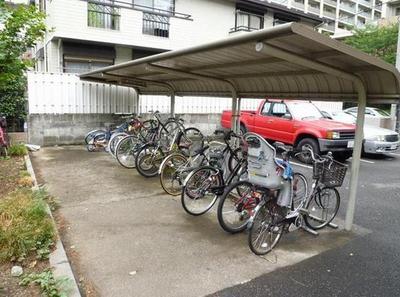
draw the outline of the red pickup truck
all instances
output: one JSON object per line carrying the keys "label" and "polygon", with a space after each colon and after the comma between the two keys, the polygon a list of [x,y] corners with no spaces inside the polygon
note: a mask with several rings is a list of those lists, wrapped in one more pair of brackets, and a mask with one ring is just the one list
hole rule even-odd
{"label": "red pickup truck", "polygon": [[[305,101],[279,100],[265,100],[261,102],[257,111],[241,111],[240,116],[240,128],[243,133],[248,132],[254,132],[259,134],[268,140],[275,141],[279,141],[291,145],[300,149],[308,147],[318,154],[331,151],[338,160],[345,160],[351,156],[354,144],[355,129],[355,125],[337,122],[323,117],[320,111],[313,103]],[[221,124],[223,128],[231,128],[231,111],[223,111],[221,119]],[[312,162],[309,156],[303,155],[300,160],[306,163]]]}

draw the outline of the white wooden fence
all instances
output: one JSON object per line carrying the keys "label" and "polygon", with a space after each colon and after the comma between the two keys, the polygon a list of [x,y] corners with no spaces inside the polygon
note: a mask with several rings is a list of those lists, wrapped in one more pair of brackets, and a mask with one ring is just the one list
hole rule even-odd
{"label": "white wooden fence", "polygon": [[[29,114],[66,114],[99,113],[105,114],[114,113],[134,113],[136,109],[136,92],[131,88],[98,83],[81,81],[75,74],[57,73],[28,72],[28,90]],[[231,98],[195,97],[176,97],[175,108],[175,112],[179,114],[195,113],[214,114],[220,113],[224,110],[231,109]],[[168,113],[170,110],[170,99],[166,96],[140,96],[139,109],[141,113],[158,110],[163,113]],[[339,110],[343,108],[341,102],[314,102],[320,108],[327,111]],[[242,99],[241,104],[241,110],[256,110],[261,99]]]}

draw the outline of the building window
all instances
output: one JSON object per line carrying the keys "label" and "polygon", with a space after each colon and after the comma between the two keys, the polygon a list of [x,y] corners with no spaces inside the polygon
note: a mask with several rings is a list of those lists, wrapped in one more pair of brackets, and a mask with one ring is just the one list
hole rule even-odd
{"label": "building window", "polygon": [[143,12],[143,28],[142,30],[143,34],[156,36],[168,38],[169,36],[169,17],[167,16]]}
{"label": "building window", "polygon": [[231,32],[242,31],[252,31],[262,29],[264,28],[264,16],[260,14],[257,14],[248,12],[241,10],[236,10],[235,19],[235,27],[231,28]]}
{"label": "building window", "polygon": [[133,0],[133,3],[135,7],[139,9],[155,11],[164,12],[173,12],[175,8],[175,0]]}
{"label": "building window", "polygon": [[[109,29],[115,30],[119,30],[119,22],[120,18],[119,9],[113,5],[114,1],[112,0],[96,0],[96,2],[88,2],[88,26],[93,27]],[[99,4],[100,1],[103,4]]]}

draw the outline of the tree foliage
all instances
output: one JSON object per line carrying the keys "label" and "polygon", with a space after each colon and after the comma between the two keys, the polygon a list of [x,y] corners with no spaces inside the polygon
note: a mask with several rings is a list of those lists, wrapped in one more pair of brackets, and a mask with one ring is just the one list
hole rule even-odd
{"label": "tree foliage", "polygon": [[362,29],[355,29],[353,36],[348,37],[344,41],[345,43],[363,51],[374,56],[381,58],[387,62],[395,65],[396,57],[397,44],[398,32],[398,24],[396,23],[385,26],[368,25]]}
{"label": "tree foliage", "polygon": [[33,47],[37,41],[44,37],[46,30],[45,19],[45,15],[41,12],[33,5],[26,6],[22,5],[16,6],[7,6],[3,0],[0,0],[0,113],[13,118],[22,118],[25,114],[25,104],[24,95],[26,87],[26,82],[25,71],[32,66],[34,61],[30,59],[23,58],[23,54],[29,49]]}

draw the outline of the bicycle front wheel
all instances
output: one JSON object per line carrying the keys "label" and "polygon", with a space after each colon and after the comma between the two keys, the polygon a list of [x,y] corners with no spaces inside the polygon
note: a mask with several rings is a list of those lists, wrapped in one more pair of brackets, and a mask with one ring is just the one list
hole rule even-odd
{"label": "bicycle front wheel", "polygon": [[233,233],[237,233],[245,230],[249,219],[253,213],[254,209],[260,201],[260,197],[254,190],[254,186],[250,182],[244,181],[240,181],[230,185],[221,197],[218,206],[217,214],[220,225],[226,232]]}
{"label": "bicycle front wheel", "polygon": [[117,145],[115,150],[115,154],[116,158],[120,165],[124,166],[123,167],[131,169],[131,168],[135,168],[135,157],[137,152],[141,145],[141,143],[137,136],[133,135],[129,135],[120,140]]}
{"label": "bicycle front wheel", "polygon": [[166,157],[161,165],[160,170],[160,182],[162,187],[166,193],[173,196],[177,196],[181,193],[184,176],[181,174],[184,174],[183,170],[187,168],[187,158],[181,154],[175,153]]}
{"label": "bicycle front wheel", "polygon": [[218,197],[213,191],[213,188],[221,186],[223,182],[220,177],[218,170],[212,167],[202,167],[197,169],[196,169],[188,176],[182,189],[181,196],[181,202],[184,209],[189,214],[197,216],[206,213],[215,203]]}
{"label": "bicycle front wheel", "polygon": [[281,221],[280,217],[281,217],[278,210],[279,206],[273,201],[269,201],[258,208],[254,216],[253,221],[248,234],[248,243],[251,250],[254,254],[259,255],[264,255],[270,252],[278,243],[282,235],[284,229],[284,225]]}
{"label": "bicycle front wheel", "polygon": [[315,192],[308,202],[307,207],[309,214],[304,217],[306,225],[312,229],[316,230],[321,229],[330,223],[335,217],[338,211],[340,204],[340,196],[338,191],[334,188],[323,187],[320,191]]}

